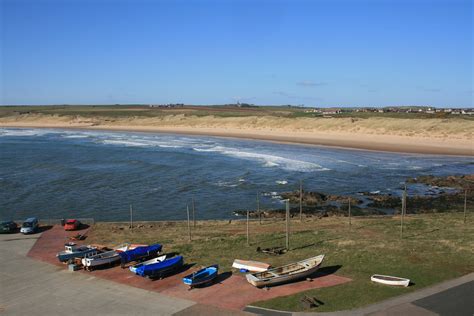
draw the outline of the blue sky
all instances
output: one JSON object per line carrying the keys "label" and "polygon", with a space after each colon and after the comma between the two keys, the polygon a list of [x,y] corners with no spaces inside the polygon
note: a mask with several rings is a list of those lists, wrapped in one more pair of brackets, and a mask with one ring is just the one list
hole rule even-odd
{"label": "blue sky", "polygon": [[399,105],[473,106],[472,20],[473,5],[471,0],[425,0],[269,1],[187,1],[37,0],[1,0],[1,25],[0,104],[84,104],[151,103],[221,104],[239,101],[257,104],[304,104],[308,106],[376,106]]}

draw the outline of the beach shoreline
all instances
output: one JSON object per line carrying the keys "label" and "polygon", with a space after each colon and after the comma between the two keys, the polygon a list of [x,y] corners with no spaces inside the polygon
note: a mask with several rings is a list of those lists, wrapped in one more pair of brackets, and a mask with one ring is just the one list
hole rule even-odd
{"label": "beach shoreline", "polygon": [[349,133],[329,131],[325,132],[313,132],[264,129],[248,129],[221,127],[206,127],[160,126],[114,125],[74,124],[22,122],[0,122],[0,128],[44,128],[76,130],[90,130],[157,133],[218,137],[272,142],[308,146],[317,146],[335,148],[372,151],[417,154],[463,156],[474,156],[474,141],[467,139],[445,139],[413,136],[381,135],[358,133]]}

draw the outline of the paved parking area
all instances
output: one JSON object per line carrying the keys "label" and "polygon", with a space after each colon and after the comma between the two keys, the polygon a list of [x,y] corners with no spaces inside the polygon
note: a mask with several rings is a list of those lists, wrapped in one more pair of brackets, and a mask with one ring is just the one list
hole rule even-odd
{"label": "paved parking area", "polygon": [[[214,285],[189,291],[187,286],[182,283],[182,277],[199,268],[198,264],[190,269],[162,279],[154,281],[137,276],[124,269],[117,267],[97,270],[90,272],[76,272],[80,274],[85,274],[163,294],[167,296],[190,300],[203,305],[209,305],[228,310],[240,311],[253,302],[288,295],[315,288],[322,288],[341,284],[351,281],[351,279],[333,274],[327,275],[320,275],[311,282],[304,281],[272,287],[270,290],[258,289],[249,284],[243,275],[227,273],[221,274],[218,280]],[[28,254],[30,257],[50,263],[65,269],[65,265],[58,262],[54,255],[60,250],[64,248],[64,244],[71,232],[65,232],[60,226],[56,226],[44,232],[40,240],[36,243]]]}
{"label": "paved parking area", "polygon": [[0,315],[79,315],[170,315],[177,312],[186,310],[195,303],[187,300],[169,297],[153,292],[112,282],[83,273],[69,272],[64,268],[31,259],[26,256],[30,249],[39,238],[39,234],[24,236],[20,234],[13,234],[9,235],[0,235]]}

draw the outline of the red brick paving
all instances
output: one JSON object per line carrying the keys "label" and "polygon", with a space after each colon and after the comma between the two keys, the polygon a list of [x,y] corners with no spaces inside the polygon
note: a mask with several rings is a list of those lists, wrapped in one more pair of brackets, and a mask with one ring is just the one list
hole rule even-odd
{"label": "red brick paving", "polygon": [[[211,286],[189,290],[180,280],[191,271],[187,271],[159,280],[150,280],[132,274],[129,270],[118,267],[113,268],[97,270],[83,273],[90,273],[97,277],[168,295],[194,301],[201,304],[216,306],[222,308],[239,310],[253,302],[293,294],[310,289],[327,287],[342,284],[351,281],[351,279],[333,274],[329,275],[322,275],[316,278],[312,282],[304,281],[273,287],[268,290],[255,288],[247,282],[243,275],[232,275],[222,280]],[[85,233],[85,230],[72,232],[65,232],[61,226],[56,226],[44,232],[29,252],[27,256],[59,266],[66,266],[57,260],[56,253],[64,248],[64,243],[69,241],[68,237],[81,233]],[[81,243],[87,244],[87,240]]]}

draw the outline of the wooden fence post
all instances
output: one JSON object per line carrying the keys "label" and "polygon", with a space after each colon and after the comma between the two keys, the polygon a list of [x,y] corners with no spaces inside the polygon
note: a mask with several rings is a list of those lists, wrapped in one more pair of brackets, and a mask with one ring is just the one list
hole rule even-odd
{"label": "wooden fence post", "polygon": [[287,199],[286,202],[286,249],[289,250],[289,232],[290,226],[289,228],[290,214],[290,210],[289,199]]}
{"label": "wooden fence post", "polygon": [[406,185],[405,185],[402,198],[402,204],[401,217],[400,238],[403,238],[403,233],[404,217],[406,210],[406,197],[407,199]]}
{"label": "wooden fence post", "polygon": [[466,224],[467,210],[467,189],[465,190],[464,203],[464,224]]}
{"label": "wooden fence post", "polygon": [[133,208],[131,203],[130,206],[130,229],[133,230]]}
{"label": "wooden fence post", "polygon": [[247,210],[247,214],[246,223],[247,221],[246,230],[247,242],[247,246],[249,246],[250,245],[249,240],[249,212],[251,211]]}
{"label": "wooden fence post", "polygon": [[302,220],[302,207],[303,193],[302,189],[303,187],[302,180],[300,180],[300,191],[299,198],[300,214],[300,221],[302,222],[303,218]]}
{"label": "wooden fence post", "polygon": [[192,201],[192,212],[193,226],[195,229],[196,225],[195,212],[195,201],[193,196]]}
{"label": "wooden fence post", "polygon": [[260,195],[259,191],[257,191],[257,195],[256,199],[257,205],[257,213],[259,217],[259,223],[261,226],[262,222],[262,215],[260,210],[260,206],[259,195]]}
{"label": "wooden fence post", "polygon": [[348,205],[349,221],[349,222],[350,227],[352,225],[351,220],[351,199],[349,196]]}
{"label": "wooden fence post", "polygon": [[190,218],[189,206],[187,204],[187,215],[188,237],[189,241],[191,241],[191,233]]}

